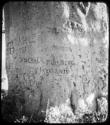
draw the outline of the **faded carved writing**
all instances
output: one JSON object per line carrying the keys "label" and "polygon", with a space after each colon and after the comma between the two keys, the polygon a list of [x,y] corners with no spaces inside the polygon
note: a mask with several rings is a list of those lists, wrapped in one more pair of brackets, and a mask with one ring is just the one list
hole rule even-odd
{"label": "faded carved writing", "polygon": [[41,57],[35,57],[37,58],[29,57],[19,57],[19,61],[25,63],[31,63],[36,64],[45,63],[47,65],[52,65],[56,66],[54,65],[59,66],[64,66],[62,65],[66,66],[64,65],[70,66],[75,65],[75,64],[74,60],[70,60],[58,59],[44,59]]}
{"label": "faded carved writing", "polygon": [[9,41],[11,42],[8,42],[7,47],[7,53],[9,54],[13,54],[15,52],[15,48],[13,44],[13,41]]}

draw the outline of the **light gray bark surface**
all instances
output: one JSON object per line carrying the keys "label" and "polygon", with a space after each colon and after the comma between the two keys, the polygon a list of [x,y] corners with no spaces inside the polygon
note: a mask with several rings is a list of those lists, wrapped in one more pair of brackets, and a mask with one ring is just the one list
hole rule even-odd
{"label": "light gray bark surface", "polygon": [[[51,106],[58,105],[64,103],[73,94],[72,103],[77,106],[76,102],[80,98],[86,98],[89,94],[93,93],[97,93],[97,91],[104,92],[108,91],[107,82],[108,84],[107,77],[108,76],[104,77],[105,74],[101,74],[103,69],[107,74],[108,64],[108,48],[106,48],[107,41],[108,25],[107,8],[104,3],[100,4],[91,3],[88,7],[88,10],[82,9],[77,2],[38,2],[9,2],[4,6],[5,12],[6,46],[7,50],[6,59],[6,69],[8,78],[9,88],[9,94],[14,94],[21,97],[25,100],[23,104],[25,111],[31,114],[38,111],[46,109],[48,98]],[[105,5],[105,9],[103,9],[103,5]],[[102,11],[103,13],[99,12]]]}

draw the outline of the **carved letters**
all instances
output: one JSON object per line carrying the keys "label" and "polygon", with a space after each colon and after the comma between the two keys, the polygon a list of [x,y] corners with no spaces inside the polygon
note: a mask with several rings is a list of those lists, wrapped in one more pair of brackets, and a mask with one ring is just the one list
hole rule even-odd
{"label": "carved letters", "polygon": [[9,41],[11,42],[8,42],[7,47],[7,53],[9,54],[13,54],[15,51],[14,44],[13,46],[13,41]]}

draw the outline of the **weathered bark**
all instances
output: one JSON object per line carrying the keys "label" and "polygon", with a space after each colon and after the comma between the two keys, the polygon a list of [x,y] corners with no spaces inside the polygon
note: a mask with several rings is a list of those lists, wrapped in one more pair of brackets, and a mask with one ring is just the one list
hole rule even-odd
{"label": "weathered bark", "polygon": [[[11,2],[6,4],[4,8],[5,10],[6,41],[7,52],[6,59],[6,68],[8,76],[9,88],[9,94],[15,94],[17,98],[17,96],[22,96],[25,100],[23,104],[26,112],[31,114],[40,110],[44,110],[46,109],[48,98],[51,105],[58,105],[65,102],[70,96],[72,92],[75,98],[74,90],[78,92],[77,98],[84,98],[92,92],[99,91],[95,89],[101,84],[97,82],[100,76],[99,71],[102,67],[98,67],[107,64],[107,50],[104,46],[103,42],[107,32],[107,29],[104,28],[102,24],[105,23],[104,25],[108,26],[107,22],[103,20],[103,16],[98,18],[95,14],[97,14],[94,9],[97,5],[92,3],[87,13],[81,11],[77,3],[49,2]],[[72,103],[75,103],[74,97],[73,99]],[[102,91],[103,86],[99,89]],[[105,86],[107,86],[107,81],[106,84]],[[99,27],[96,26],[99,25]]]}

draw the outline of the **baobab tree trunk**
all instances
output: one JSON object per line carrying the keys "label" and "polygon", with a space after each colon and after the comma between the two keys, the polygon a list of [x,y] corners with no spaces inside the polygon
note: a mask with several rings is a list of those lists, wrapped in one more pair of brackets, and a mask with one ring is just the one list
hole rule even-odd
{"label": "baobab tree trunk", "polygon": [[[12,2],[14,3],[9,2],[4,6],[5,14],[6,43],[6,68],[8,77],[9,89],[9,95],[16,95],[16,99],[18,100],[19,104],[17,104],[18,109],[20,109],[20,106],[24,108],[25,112],[30,114],[34,113],[36,114],[42,110],[46,110],[48,98],[51,106],[59,105],[67,100],[72,95],[78,98],[84,98],[92,92],[95,92],[95,88],[99,85],[95,82],[100,78],[97,75],[100,68],[98,64],[107,64],[105,61],[107,57],[103,43],[107,29],[106,29],[105,33],[101,32],[100,29],[104,30],[101,24],[102,19],[96,19],[96,23],[94,18],[97,18],[91,9],[97,5],[93,4],[88,4],[87,12],[83,13],[77,3],[59,2]],[[100,53],[101,48],[104,51],[103,56]],[[77,104],[73,97],[73,103]],[[89,13],[93,13],[92,18]],[[96,27],[96,24],[99,24],[99,27]],[[75,94],[71,94],[72,91]],[[75,96],[76,92],[78,94]],[[89,12],[90,6],[91,8]]]}

